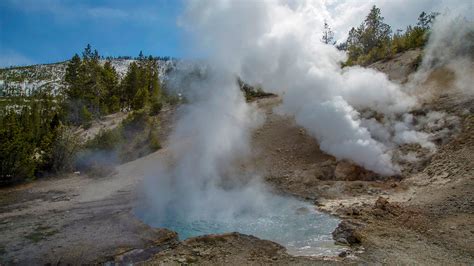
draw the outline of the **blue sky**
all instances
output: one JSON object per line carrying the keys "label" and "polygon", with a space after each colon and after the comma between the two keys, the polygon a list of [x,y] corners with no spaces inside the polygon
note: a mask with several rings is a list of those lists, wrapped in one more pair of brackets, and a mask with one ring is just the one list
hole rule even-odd
{"label": "blue sky", "polygon": [[55,62],[68,59],[75,53],[80,53],[88,42],[102,55],[107,56],[127,55],[136,56],[141,49],[145,54],[164,56],[182,57],[183,33],[177,25],[177,20],[183,9],[183,0],[139,0],[133,1],[115,0],[0,0],[0,66]]}
{"label": "blue sky", "polygon": [[[184,31],[177,25],[178,18],[183,12],[186,0],[0,0],[0,67],[15,65],[22,65],[57,62],[71,58],[74,53],[81,53],[88,42],[104,56],[112,56],[125,55],[136,56],[141,49],[146,55],[181,57],[182,58],[201,56],[203,55],[190,50],[190,36],[186,40]],[[409,24],[414,24],[421,11],[443,11],[447,8],[454,9],[459,6],[465,7],[469,3],[468,7],[463,13],[472,20],[474,0],[321,0],[321,4],[327,5],[327,12],[321,15],[325,17],[335,32],[337,41],[345,40],[348,30],[352,27],[360,24],[374,4],[381,8],[385,21],[395,29],[404,29]],[[262,0],[235,0],[252,2]]]}

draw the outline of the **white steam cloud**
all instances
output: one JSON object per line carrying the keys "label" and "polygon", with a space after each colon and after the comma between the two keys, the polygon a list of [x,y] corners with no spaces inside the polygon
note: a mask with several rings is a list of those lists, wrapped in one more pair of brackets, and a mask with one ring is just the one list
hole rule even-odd
{"label": "white steam cloud", "polygon": [[[432,28],[432,32],[430,36],[429,41],[424,50],[424,55],[421,67],[414,76],[412,82],[408,85],[415,88],[427,80],[434,69],[445,68],[454,74],[454,89],[460,90],[463,94],[474,95],[474,75],[471,73],[474,68],[474,22],[472,19],[472,12],[470,17],[459,15],[469,9],[462,5],[454,11],[448,11],[438,17]],[[438,88],[445,91],[451,88]],[[472,10],[472,1],[471,4],[471,12]]]}
{"label": "white steam cloud", "polygon": [[[400,167],[392,161],[392,154],[397,145],[408,143],[417,143],[429,150],[435,149],[428,133],[423,133],[413,122],[413,116],[407,113],[418,105],[418,100],[402,85],[389,81],[386,75],[377,71],[360,67],[341,68],[340,63],[345,60],[345,54],[332,46],[321,43],[322,17],[317,16],[325,12],[325,1],[211,1],[202,0],[189,2],[185,13],[180,22],[194,37],[194,49],[200,49],[209,59],[204,71],[194,79],[179,83],[188,103],[182,108],[176,128],[170,140],[171,163],[161,164],[147,184],[156,213],[161,214],[172,208],[193,216],[218,214],[227,216],[247,210],[256,210],[270,202],[266,189],[252,181],[238,182],[243,175],[234,170],[235,161],[247,154],[251,129],[257,127],[259,120],[256,110],[246,103],[236,83],[237,76],[249,84],[262,86],[265,90],[277,93],[284,99],[277,111],[293,116],[298,124],[306,128],[318,141],[322,150],[340,159],[347,159],[382,175],[392,175],[400,173]],[[437,34],[443,27],[435,24],[433,37],[423,66],[425,70],[433,59],[441,57],[434,52],[447,44]],[[437,123],[434,114],[426,123]],[[406,159],[413,161],[413,153]]]}
{"label": "white steam cloud", "polygon": [[[280,111],[294,116],[297,122],[308,130],[319,141],[321,149],[341,159],[348,159],[368,169],[384,175],[391,175],[399,173],[399,167],[391,161],[392,148],[397,144],[410,143],[418,143],[423,147],[433,150],[434,146],[429,140],[429,135],[414,130],[409,121],[403,115],[417,106],[417,98],[407,93],[409,89],[388,80],[386,75],[377,71],[360,67],[340,68],[340,62],[345,59],[345,55],[333,47],[320,42],[322,22],[318,15],[326,12],[325,1],[315,1],[199,1],[190,3],[183,22],[197,37],[198,43],[207,51],[211,52],[221,64],[247,82],[283,95],[283,102]],[[461,45],[461,38],[472,28],[472,24],[459,20],[456,29],[448,32],[442,16],[441,22],[435,24],[433,37],[428,46],[428,52],[425,61],[446,61],[438,53],[446,51],[446,47],[454,47],[455,52],[469,50],[472,46]],[[371,132],[371,127],[365,127],[359,113],[365,110],[372,110],[383,115],[392,125],[388,132],[391,136],[382,141],[375,138],[376,132]],[[461,82],[470,89],[472,83]],[[467,77],[473,76],[462,73],[458,76]],[[473,63],[469,59],[464,64]],[[462,33],[456,33],[458,28]]]}
{"label": "white steam cloud", "polygon": [[269,206],[271,195],[257,180],[237,170],[235,161],[247,155],[249,151],[249,138],[252,129],[259,125],[261,118],[252,106],[248,105],[239,89],[234,75],[223,66],[216,68],[217,64],[209,64],[198,70],[188,67],[189,73],[180,73],[174,80],[189,104],[184,104],[179,111],[179,117],[174,131],[169,140],[170,157],[168,162],[158,162],[156,167],[145,182],[148,202],[138,210],[146,221],[162,221],[176,215],[182,220],[188,219],[192,221],[207,220],[229,220],[235,215],[250,211],[257,211],[261,213]]}
{"label": "white steam cloud", "polygon": [[341,69],[339,63],[345,59],[344,54],[333,47],[320,43],[320,20],[317,16],[319,7],[324,4],[313,1],[285,3],[281,1],[225,1],[221,2],[209,1],[205,2],[199,1],[190,3],[185,23],[199,38],[201,44],[211,51],[234,73],[247,82],[260,85],[264,88],[284,95],[280,111],[295,116],[296,122],[305,127],[319,141],[321,149],[341,159],[349,159],[366,168],[384,175],[396,174],[400,170],[391,161],[390,149],[385,144],[374,139],[368,129],[361,125],[359,110],[368,108],[387,115],[408,112],[416,103],[416,99],[404,93],[400,86],[389,81],[385,75],[376,71],[357,67]]}

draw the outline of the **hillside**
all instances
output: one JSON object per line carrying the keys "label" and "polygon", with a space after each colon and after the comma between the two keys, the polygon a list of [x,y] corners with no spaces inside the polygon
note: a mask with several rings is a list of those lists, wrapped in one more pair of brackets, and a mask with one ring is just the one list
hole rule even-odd
{"label": "hillside", "polygon": [[395,81],[400,83],[404,83],[408,81],[410,74],[414,73],[416,69],[421,62],[422,50],[420,49],[414,49],[401,53],[395,54],[391,59],[378,61],[368,66],[369,68],[373,68],[386,74],[390,80]]}
{"label": "hillside", "polygon": [[[42,64],[27,66],[6,68],[0,69],[0,96],[6,96],[29,95],[36,90],[45,89],[50,89],[55,95],[60,94],[65,87],[64,78],[68,61],[67,61],[50,64]],[[111,63],[117,72],[120,78],[123,78],[127,71],[130,64],[137,60],[131,59],[111,59]],[[167,72],[175,66],[176,62],[172,60],[158,60],[159,72],[159,78],[164,79]],[[102,65],[108,60],[100,60]]]}

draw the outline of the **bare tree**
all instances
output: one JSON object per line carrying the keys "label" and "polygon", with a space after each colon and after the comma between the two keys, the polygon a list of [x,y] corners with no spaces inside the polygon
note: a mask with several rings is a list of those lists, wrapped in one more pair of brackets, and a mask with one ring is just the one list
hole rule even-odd
{"label": "bare tree", "polygon": [[335,45],[336,43],[336,41],[334,41],[334,33],[331,29],[329,25],[325,19],[324,24],[323,35],[321,40],[323,43],[328,44]]}

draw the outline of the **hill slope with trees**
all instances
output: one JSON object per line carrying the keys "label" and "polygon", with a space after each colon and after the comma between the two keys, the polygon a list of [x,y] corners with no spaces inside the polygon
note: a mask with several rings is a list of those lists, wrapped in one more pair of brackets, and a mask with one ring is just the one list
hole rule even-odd
{"label": "hill slope with trees", "polygon": [[[336,47],[347,52],[348,58],[344,64],[345,66],[358,65],[366,66],[379,60],[391,59],[395,54],[409,50],[424,47],[429,37],[431,26],[439,13],[435,12],[429,13],[423,12],[419,15],[417,24],[414,26],[409,25],[405,30],[397,29],[393,35],[391,26],[385,23],[380,9],[374,5],[365,19],[358,27],[352,27],[348,34],[347,40]],[[325,23],[325,30],[323,33],[323,42],[327,43],[329,27]]]}
{"label": "hill slope with trees", "polygon": [[[156,116],[160,113],[162,106],[176,103],[176,98],[163,92],[161,78],[173,62],[150,56],[146,57],[141,53],[136,59],[117,59],[129,60],[126,72],[122,74],[115,69],[112,57],[104,61],[97,51],[88,45],[80,56],[75,54],[70,61],[44,67],[33,67],[2,69],[0,76],[14,82],[38,81],[42,79],[54,78],[61,85],[60,89],[44,86],[27,92],[7,94],[4,90],[0,102],[0,184],[8,184],[37,177],[79,170],[94,170],[99,157],[118,163],[131,160],[160,148],[157,131],[159,120]],[[111,130],[101,130],[94,139],[80,139],[77,128],[88,129],[95,120],[101,120],[107,115],[125,111],[129,115],[120,125]],[[34,71],[44,71],[41,76]],[[94,162],[89,158],[96,158]]]}

